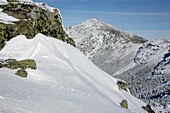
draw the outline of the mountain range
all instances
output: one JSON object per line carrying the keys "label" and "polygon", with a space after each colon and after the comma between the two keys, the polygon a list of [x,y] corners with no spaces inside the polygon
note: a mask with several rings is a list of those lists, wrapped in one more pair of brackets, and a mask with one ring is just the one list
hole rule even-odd
{"label": "mountain range", "polygon": [[130,85],[130,90],[133,95],[151,105],[165,110],[164,112],[169,112],[170,110],[170,69],[169,71],[170,63],[170,41],[161,39],[157,40],[149,41],[141,37],[134,34],[119,30],[107,24],[96,19],[90,19],[85,21],[80,24],[68,27],[66,29],[70,37],[72,37],[80,51],[81,51],[95,64],[107,73],[114,77],[118,78],[123,80]]}

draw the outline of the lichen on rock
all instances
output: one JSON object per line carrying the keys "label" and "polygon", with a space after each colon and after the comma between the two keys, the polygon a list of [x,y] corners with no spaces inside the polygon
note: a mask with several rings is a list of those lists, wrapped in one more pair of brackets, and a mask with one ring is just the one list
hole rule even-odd
{"label": "lichen on rock", "polygon": [[27,72],[26,71],[21,69],[22,70],[18,70],[15,74],[18,76],[25,78],[27,77]]}
{"label": "lichen on rock", "polygon": [[18,35],[25,35],[28,39],[32,39],[36,34],[41,33],[47,36],[53,37],[57,39],[61,40],[75,46],[75,44],[73,40],[67,35],[62,25],[62,21],[61,16],[58,10],[59,9],[54,9],[53,13],[49,11],[44,9],[33,3],[32,4],[24,3],[17,2],[16,0],[9,0],[9,3],[5,5],[0,5],[0,8],[2,8],[4,13],[8,14],[8,15],[16,18],[21,20],[15,22],[11,22],[14,24],[7,24],[0,22],[0,49],[2,49],[5,44],[5,42]]}
{"label": "lichen on rock", "polygon": [[5,60],[0,60],[0,68],[6,68],[14,70],[19,69],[15,74],[21,77],[27,77],[27,72],[25,70],[29,68],[30,69],[34,69],[35,70],[37,68],[36,63],[34,60],[30,59],[29,59],[18,61],[15,59],[9,59]]}
{"label": "lichen on rock", "polygon": [[123,100],[120,104],[122,108],[124,108],[128,109],[128,104],[127,100]]}
{"label": "lichen on rock", "polygon": [[129,92],[130,86],[125,82],[121,80],[118,80],[117,83],[119,90],[124,90],[128,92]]}

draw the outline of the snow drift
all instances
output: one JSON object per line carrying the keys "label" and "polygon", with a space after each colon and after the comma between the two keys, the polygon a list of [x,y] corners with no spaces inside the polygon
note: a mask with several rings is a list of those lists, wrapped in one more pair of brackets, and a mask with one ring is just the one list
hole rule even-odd
{"label": "snow drift", "polygon": [[[34,59],[38,65],[36,70],[27,69],[28,74],[28,78],[23,78],[16,76],[14,71],[6,68],[0,69],[0,113],[127,113],[142,113],[146,112],[140,107],[147,105],[145,103],[139,100],[132,96],[126,91],[119,90],[118,86],[116,85],[117,79],[110,76],[93,64],[91,61],[86,58],[86,56],[77,49],[63,42],[53,38],[41,34],[37,34],[33,39],[28,39],[23,35],[18,36],[10,40],[0,52],[0,59],[4,59],[13,58],[18,60],[29,59]],[[125,109],[120,107],[121,100],[127,100],[129,108]]]}

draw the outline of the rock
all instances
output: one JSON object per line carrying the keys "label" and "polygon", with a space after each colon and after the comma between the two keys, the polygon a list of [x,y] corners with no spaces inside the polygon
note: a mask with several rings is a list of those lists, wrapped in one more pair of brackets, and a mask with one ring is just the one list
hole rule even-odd
{"label": "rock", "polygon": [[127,100],[123,100],[120,104],[122,108],[124,108],[128,109],[128,104]]}
{"label": "rock", "polygon": [[119,80],[118,79],[117,84],[119,88],[119,90],[124,90],[128,92],[130,88],[128,84],[121,80]]}
{"label": "rock", "polygon": [[18,67],[22,69],[30,68],[31,69],[36,69],[37,67],[36,66],[36,62],[35,61],[31,59],[26,59],[28,60],[24,60],[18,61]]}
{"label": "rock", "polygon": [[149,113],[155,113],[152,109],[150,105],[146,105],[146,107],[144,106],[142,106],[143,109]]}
{"label": "rock", "polygon": [[36,70],[35,69],[37,68],[36,63],[34,60],[30,59],[29,59],[18,61],[15,59],[9,59],[5,60],[0,60],[0,68],[4,68],[13,69],[11,70],[19,69],[15,74],[22,77],[27,77],[27,72],[25,70],[28,68]]}
{"label": "rock", "polygon": [[75,46],[75,44],[73,40],[67,35],[62,25],[62,21],[61,16],[58,10],[59,9],[54,9],[54,12],[51,12],[40,7],[35,4],[20,3],[15,0],[9,0],[9,3],[5,5],[0,5],[0,8],[2,8],[4,13],[8,14],[8,15],[16,18],[21,20],[15,22],[11,22],[14,24],[5,24],[1,22],[0,23],[0,48],[1,50],[4,46],[6,41],[7,41],[18,35],[25,35],[28,39],[32,39],[36,34],[41,33],[47,36],[53,37],[57,39],[61,40],[70,44],[71,45]]}
{"label": "rock", "polygon": [[1,64],[1,68],[17,69],[19,68],[24,69],[28,68],[32,69],[36,69],[36,62],[34,60],[30,59],[29,59],[18,61],[14,59],[8,59],[3,62],[5,63],[0,63]]}
{"label": "rock", "polygon": [[27,72],[26,71],[21,69],[22,70],[18,70],[15,74],[18,76],[25,78],[27,77]]}

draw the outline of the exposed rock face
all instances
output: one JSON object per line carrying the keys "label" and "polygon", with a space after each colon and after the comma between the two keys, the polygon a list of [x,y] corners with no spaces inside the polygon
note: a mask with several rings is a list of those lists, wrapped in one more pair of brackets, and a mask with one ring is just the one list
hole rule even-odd
{"label": "exposed rock face", "polygon": [[18,35],[26,35],[27,38],[30,39],[34,37],[37,33],[41,33],[47,36],[50,36],[59,39],[68,43],[74,46],[76,46],[75,45],[74,41],[70,38],[68,36],[65,32],[62,25],[62,21],[61,16],[58,9],[53,9],[53,11],[49,11],[46,4],[42,4],[30,3],[24,2],[26,3],[17,2],[17,0],[8,0],[9,3],[5,5],[0,5],[0,8],[4,9],[1,11],[11,16],[16,18],[20,20],[18,21],[13,22],[10,24],[6,24],[2,22],[0,22],[0,48],[1,50],[5,43],[5,42]]}
{"label": "exposed rock face", "polygon": [[127,100],[123,100],[120,104],[122,108],[124,108],[128,109],[128,104]]}
{"label": "exposed rock face", "polygon": [[124,90],[128,92],[130,88],[130,86],[128,84],[121,80],[119,80],[118,79],[117,84],[119,88],[119,90]]}
{"label": "exposed rock face", "polygon": [[152,109],[150,105],[145,106],[147,107],[143,106],[142,108],[149,113],[155,113]]}
{"label": "exposed rock face", "polygon": [[0,63],[0,68],[4,68],[13,69],[11,70],[19,69],[15,74],[22,77],[27,77],[27,72],[25,71],[27,68],[32,69],[36,70],[35,69],[37,68],[36,63],[34,60],[30,59],[29,59],[18,61],[16,59],[12,59],[2,60],[1,58]]}

